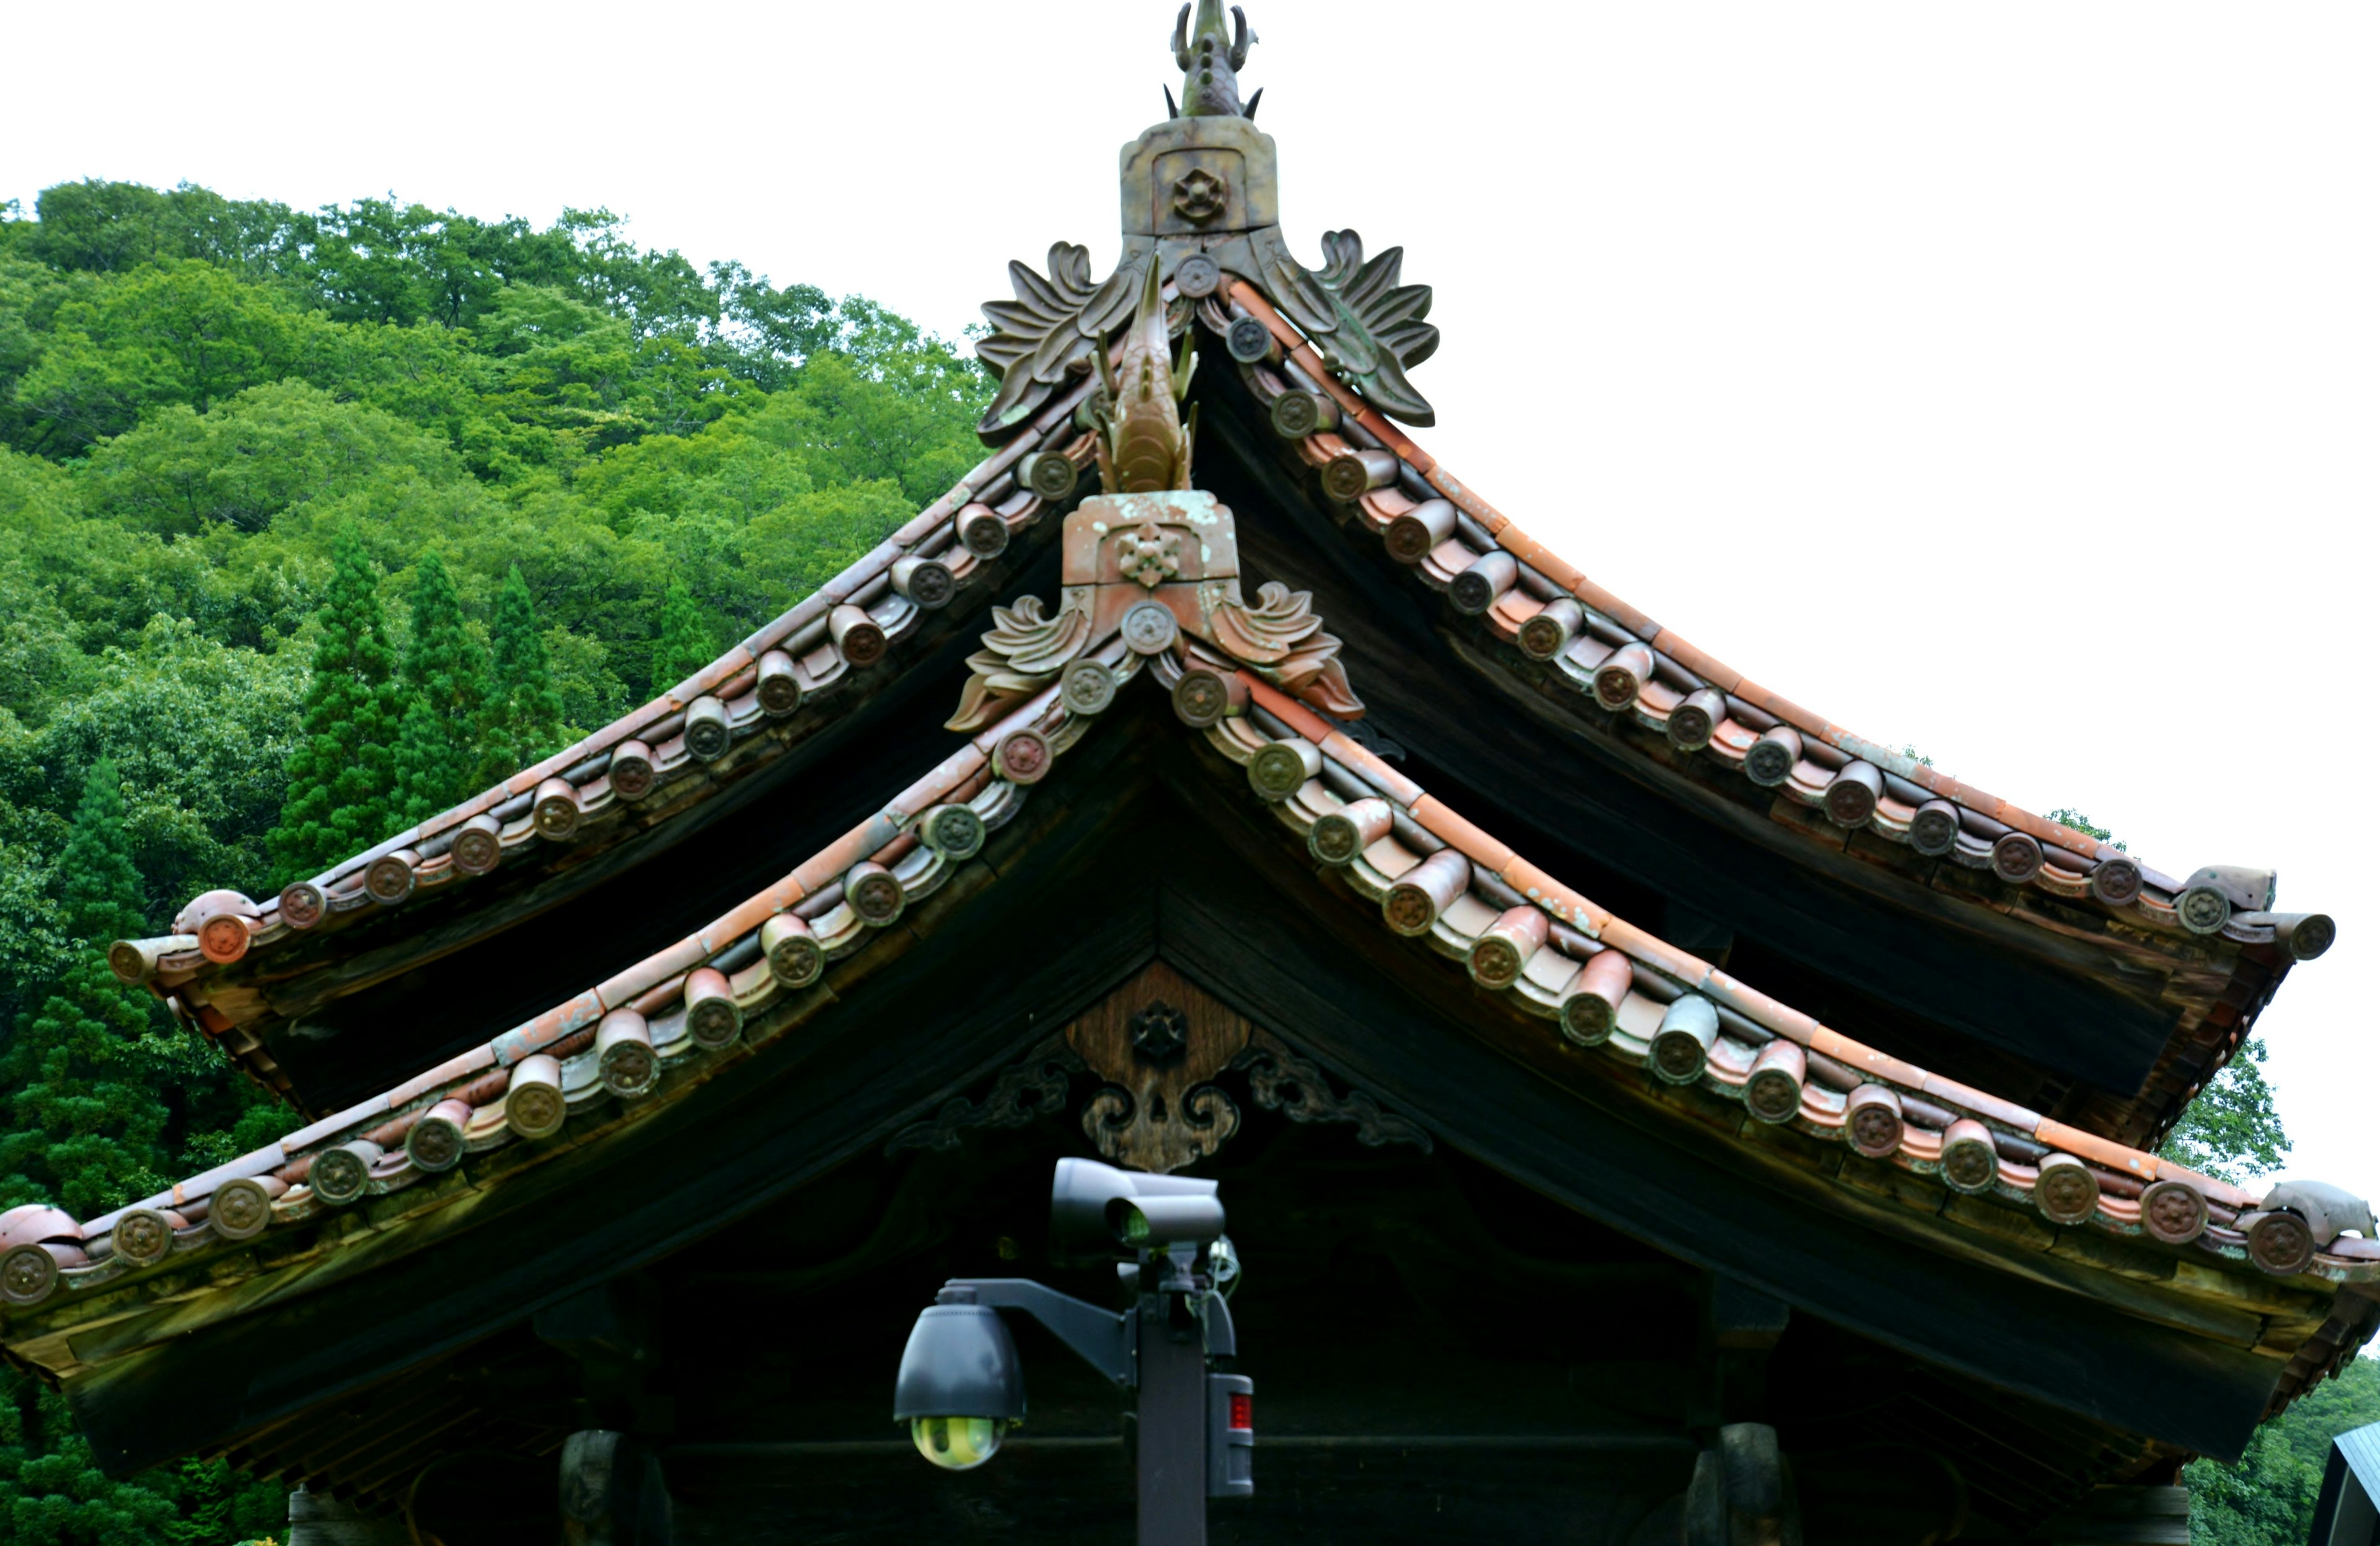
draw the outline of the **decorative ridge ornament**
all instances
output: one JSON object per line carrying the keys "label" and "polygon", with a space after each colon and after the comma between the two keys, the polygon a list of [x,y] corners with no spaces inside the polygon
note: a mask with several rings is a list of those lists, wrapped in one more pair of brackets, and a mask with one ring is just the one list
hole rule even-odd
{"label": "decorative ridge ornament", "polygon": [[1433,296],[1427,286],[1401,284],[1402,249],[1392,248],[1366,263],[1359,236],[1348,230],[1325,236],[1325,267],[1310,271],[1291,254],[1280,225],[1277,157],[1273,140],[1252,123],[1259,91],[1241,106],[1237,73],[1256,40],[1239,6],[1230,7],[1235,27],[1226,37],[1221,0],[1196,0],[1178,16],[1172,50],[1184,75],[1183,102],[1168,100],[1169,116],[1123,149],[1121,164],[1122,248],[1114,272],[1096,284],[1087,248],[1061,241],[1050,248],[1045,274],[1018,260],[1008,265],[1014,298],[988,302],[982,309],[993,331],[977,344],[979,359],[1001,383],[977,429],[996,444],[1030,421],[1053,394],[1088,371],[1151,282],[1188,302],[1225,293],[1232,276],[1249,283],[1313,340],[1331,373],[1391,418],[1418,426],[1434,424],[1434,411],[1407,378],[1438,347],[1439,332],[1425,321]]}
{"label": "decorative ridge ornament", "polygon": [[1228,44],[1223,38],[1221,0],[1196,0],[1197,20],[1195,34],[1191,27],[1192,4],[1184,2],[1178,16],[1173,39],[1174,57],[1184,77],[1182,102],[1178,109],[1168,92],[1169,117],[1231,115],[1253,119],[1261,90],[1243,107],[1239,98],[1236,72],[1245,66],[1250,46],[1258,41],[1249,30],[1245,15],[1239,6],[1230,7],[1236,30]]}
{"label": "decorative ridge ornament", "polygon": [[1148,263],[1137,312],[1123,344],[1121,368],[1114,367],[1106,349],[1094,350],[1105,390],[1105,401],[1094,403],[1096,453],[1105,491],[1112,495],[1189,489],[1196,412],[1194,405],[1185,426],[1176,405],[1185,397],[1196,360],[1190,330],[1184,327],[1178,366],[1170,363],[1168,318],[1156,265]]}
{"label": "decorative ridge ornament", "polygon": [[[1079,693],[1075,672],[1092,672],[1098,682],[1081,685],[1083,707],[1095,713],[1144,662],[1159,662],[1169,683],[1186,671],[1243,667],[1327,716],[1352,720],[1365,712],[1339,659],[1342,641],[1324,631],[1309,593],[1268,582],[1251,607],[1240,591],[1235,525],[1231,512],[1204,490],[1170,489],[1094,495],[1066,517],[1062,530],[1062,593],[1055,613],[1045,614],[1042,598],[1028,594],[1009,608],[996,608],[949,730],[973,733],[999,720],[1023,700],[1063,679],[1070,705]],[[1120,637],[1122,660],[1111,667],[1094,658]]]}

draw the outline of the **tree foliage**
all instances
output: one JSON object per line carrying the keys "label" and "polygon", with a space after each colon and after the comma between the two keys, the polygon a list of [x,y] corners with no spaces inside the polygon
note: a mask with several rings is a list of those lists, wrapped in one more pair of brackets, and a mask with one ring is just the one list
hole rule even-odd
{"label": "tree foliage", "polygon": [[288,763],[289,792],[272,840],[280,868],[294,878],[314,872],[374,842],[395,827],[396,789],[394,746],[404,707],[378,595],[379,576],[351,527],[342,529],[333,546],[334,571],[320,620],[302,720],[303,741]]}
{"label": "tree foliage", "polygon": [[2358,1357],[2334,1380],[2315,1386],[2255,1432],[2236,1467],[2201,1459],[2185,1467],[2184,1480],[2191,1492],[2191,1535],[2194,1546],[2301,1546],[2308,1540],[2331,1439],[2350,1430],[2380,1421],[2380,1361]]}
{"label": "tree foliage", "polygon": [[[443,809],[669,686],[868,550],[971,465],[984,379],[960,350],[874,304],[640,247],[610,211],[571,211],[545,228],[387,198],[310,211],[192,188],[89,181],[51,187],[26,211],[0,204],[0,1202],[49,1197],[88,1216],[288,1131],[290,1117],[108,972],[96,950],[115,936],[156,934],[190,896],[222,886],[261,897]],[[118,1482],[99,1477],[56,1396],[0,1371],[0,1541],[223,1543],[279,1529],[281,1493],[195,1464]]]}

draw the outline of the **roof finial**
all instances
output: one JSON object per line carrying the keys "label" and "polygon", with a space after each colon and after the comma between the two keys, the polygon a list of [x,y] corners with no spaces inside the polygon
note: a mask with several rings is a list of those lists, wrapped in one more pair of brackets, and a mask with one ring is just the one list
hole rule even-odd
{"label": "roof finial", "polygon": [[1172,44],[1177,66],[1185,72],[1182,103],[1174,116],[1244,115],[1235,72],[1245,65],[1249,48],[1257,40],[1248,29],[1244,13],[1239,6],[1230,7],[1234,25],[1231,37],[1226,38],[1221,0],[1196,0],[1196,27],[1192,25],[1192,5],[1185,0],[1178,16]]}

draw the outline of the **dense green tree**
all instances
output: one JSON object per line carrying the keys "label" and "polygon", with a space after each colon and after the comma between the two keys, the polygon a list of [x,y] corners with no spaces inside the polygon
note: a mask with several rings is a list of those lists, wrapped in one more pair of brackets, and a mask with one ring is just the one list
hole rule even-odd
{"label": "dense green tree", "polygon": [[2251,1036],[2186,1108],[2159,1152],[2167,1157],[2209,1175],[2241,1184],[2278,1169],[2292,1147],[2278,1116],[2273,1090],[2263,1072],[2266,1051],[2259,1039]]}
{"label": "dense green tree", "polygon": [[662,612],[655,644],[651,680],[657,691],[688,678],[714,659],[717,652],[711,642],[710,622],[682,584],[671,586]]}
{"label": "dense green tree", "polygon": [[2236,1467],[2199,1459],[2187,1466],[2183,1479],[2191,1491],[2191,1534],[2193,1546],[2302,1546],[2308,1540],[2331,1440],[2343,1431],[2380,1421],[2380,1360],[2358,1357],[2335,1379],[2309,1389],[2285,1413],[2258,1429]]}
{"label": "dense green tree", "polygon": [[546,645],[539,632],[534,603],[518,567],[514,566],[499,594],[491,627],[488,674],[483,691],[479,783],[494,782],[552,754],[562,743],[561,703],[552,684]]}
{"label": "dense green tree", "polygon": [[126,1077],[128,1054],[150,1026],[154,1000],[119,982],[104,964],[104,949],[115,938],[144,936],[140,880],[125,837],[119,776],[115,764],[103,758],[90,768],[58,870],[66,964],[39,1003],[21,1019],[0,1063],[0,1073],[10,1092],[10,1125],[0,1136],[0,1207],[35,1201],[54,1202],[86,1218],[154,1189],[163,1159],[164,1109],[154,1093]]}
{"label": "dense green tree", "polygon": [[395,829],[393,748],[404,705],[378,598],[378,575],[353,527],[343,528],[334,545],[334,572],[322,606],[302,717],[304,738],[288,763],[288,794],[271,840],[279,873],[285,877],[305,876],[370,845]]}
{"label": "dense green tree", "polygon": [[247,283],[206,261],[192,259],[142,267],[105,279],[87,295],[62,305],[38,359],[16,386],[18,408],[32,424],[35,448],[55,454],[74,454],[100,439],[131,429],[144,410],[179,403],[200,413],[243,390],[298,372],[322,326],[274,290]]}
{"label": "dense green tree", "polygon": [[409,633],[402,674],[409,695],[395,754],[399,822],[410,825],[443,811],[470,792],[477,764],[474,736],[483,700],[486,669],[466,628],[459,595],[437,550],[422,554],[410,594]]}

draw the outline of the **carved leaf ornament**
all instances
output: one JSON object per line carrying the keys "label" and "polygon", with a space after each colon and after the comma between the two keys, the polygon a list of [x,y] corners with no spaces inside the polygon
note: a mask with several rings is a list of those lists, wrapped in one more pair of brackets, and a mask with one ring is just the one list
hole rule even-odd
{"label": "carved leaf ornament", "polygon": [[1007,266],[1014,300],[988,302],[981,309],[995,330],[977,344],[978,357],[1002,383],[978,429],[980,435],[994,440],[1027,418],[1074,367],[1087,369],[1095,345],[1128,317],[1142,279],[1141,262],[1123,263],[1105,282],[1094,284],[1087,248],[1062,241],[1050,248],[1046,275],[1015,260]]}
{"label": "carved leaf ornament", "polygon": [[1314,339],[1331,370],[1388,416],[1424,428],[1434,423],[1434,409],[1412,386],[1405,372],[1433,356],[1439,343],[1439,330],[1425,321],[1434,296],[1429,286],[1400,284],[1402,249],[1393,247],[1366,262],[1361,236],[1351,229],[1325,234],[1326,266],[1318,274],[1289,260],[1276,260],[1268,291],[1277,305]]}

